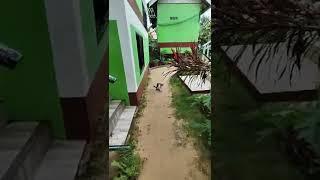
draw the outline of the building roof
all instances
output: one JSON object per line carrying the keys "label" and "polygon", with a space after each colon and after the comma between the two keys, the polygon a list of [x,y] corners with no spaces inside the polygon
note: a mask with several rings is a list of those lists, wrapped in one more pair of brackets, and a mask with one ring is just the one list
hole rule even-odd
{"label": "building roof", "polygon": [[188,3],[185,1],[189,1],[191,3],[202,1],[200,2],[203,4],[201,12],[202,13],[209,9],[211,5],[211,0],[186,0],[183,2],[180,0],[181,1],[177,0],[178,1],[172,0],[150,0],[148,3],[148,7],[150,7],[156,4],[157,2],[162,1],[167,2],[167,3],[171,1],[171,2],[178,3]]}
{"label": "building roof", "polygon": [[201,2],[201,10],[200,14],[202,14],[208,10],[210,8],[211,4],[211,0],[183,0],[185,1],[179,0],[149,0],[149,3],[147,0],[147,5],[149,9],[149,15],[150,21],[152,25],[153,28],[155,28],[157,23],[157,4],[158,2],[171,3],[196,3]]}

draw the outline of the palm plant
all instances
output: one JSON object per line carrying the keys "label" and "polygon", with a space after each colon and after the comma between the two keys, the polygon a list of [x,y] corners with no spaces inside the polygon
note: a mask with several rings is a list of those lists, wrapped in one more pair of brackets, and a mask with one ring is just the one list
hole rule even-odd
{"label": "palm plant", "polygon": [[320,39],[320,2],[315,0],[281,0],[283,1],[270,0],[217,0],[212,8],[213,12],[213,21],[212,25],[213,37],[213,47],[214,51],[219,49],[224,45],[227,52],[232,45],[242,45],[237,54],[233,59],[235,63],[239,62],[244,52],[250,47],[252,47],[253,58],[251,61],[250,69],[253,63],[257,61],[259,65],[255,66],[256,76],[262,62],[268,61],[270,58],[274,58],[281,48],[285,48],[287,56],[290,60],[280,74],[280,79],[286,69],[290,67],[290,79],[291,81],[293,69],[297,67],[300,71],[302,59],[312,56],[314,59],[318,59],[316,63],[320,66],[320,55],[315,53],[314,49]]}
{"label": "palm plant", "polygon": [[[211,75],[211,63],[202,59],[200,54],[198,53],[198,49],[196,43],[195,43],[190,47],[191,49],[191,53],[181,53],[181,48],[177,47],[175,51],[172,48],[173,53],[173,57],[174,61],[171,62],[171,67],[175,67],[175,69],[167,72],[166,75],[173,73],[177,73],[179,75],[199,75],[203,82]],[[190,77],[190,81],[193,81],[195,76]]]}

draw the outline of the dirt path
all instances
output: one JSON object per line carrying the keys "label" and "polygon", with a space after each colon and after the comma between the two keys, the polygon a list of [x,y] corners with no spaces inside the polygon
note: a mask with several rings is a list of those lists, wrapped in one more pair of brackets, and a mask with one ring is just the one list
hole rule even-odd
{"label": "dirt path", "polygon": [[[183,133],[178,120],[175,119],[174,114],[174,108],[171,107],[171,93],[169,83],[169,77],[164,79],[163,72],[167,72],[169,69],[165,67],[151,70],[150,81],[146,91],[147,95],[147,105],[144,110],[143,114],[138,120],[138,126],[140,130],[140,135],[137,137],[138,141],[138,150],[141,157],[146,159],[143,166],[142,171],[139,177],[139,180],[207,180],[210,178],[206,175],[198,169],[199,158],[197,152],[191,143],[184,144],[185,140],[181,139]],[[163,83],[162,92],[157,92],[153,86],[158,82]]]}

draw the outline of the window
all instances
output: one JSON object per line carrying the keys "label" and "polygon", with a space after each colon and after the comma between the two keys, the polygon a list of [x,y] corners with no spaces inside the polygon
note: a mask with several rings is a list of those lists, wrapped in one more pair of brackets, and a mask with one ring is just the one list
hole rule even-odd
{"label": "window", "polygon": [[144,52],[143,37],[142,37],[138,34],[136,34],[137,48],[138,53],[138,57],[139,63],[140,73],[142,73],[144,66],[145,63],[144,58]]}
{"label": "window", "polygon": [[96,27],[97,38],[98,44],[101,39],[107,27],[108,17],[108,11],[109,7],[108,0],[93,0],[94,6],[95,19]]}
{"label": "window", "polygon": [[170,20],[177,20],[179,18],[177,17],[170,17]]}
{"label": "window", "polygon": [[143,14],[143,24],[146,30],[148,28],[147,25],[147,16],[146,11],[144,7],[144,4],[142,4]]}

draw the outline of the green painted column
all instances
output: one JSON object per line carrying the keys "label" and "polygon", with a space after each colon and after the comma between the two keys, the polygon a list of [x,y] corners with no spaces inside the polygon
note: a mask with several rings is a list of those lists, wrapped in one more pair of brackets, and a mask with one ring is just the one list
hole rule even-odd
{"label": "green painted column", "polygon": [[119,34],[117,23],[118,22],[114,20],[110,20],[112,21],[109,21],[109,74],[116,77],[117,81],[113,84],[109,84],[109,93],[110,95],[113,99],[122,100],[127,104],[129,104],[129,98],[128,94],[126,78],[125,71],[123,63],[122,53],[121,48]]}
{"label": "green painted column", "polygon": [[55,137],[60,138],[65,138],[64,126],[55,76],[54,67],[49,36],[44,1],[42,0],[25,1],[17,0],[2,0],[0,7],[0,42],[23,53],[23,58],[13,71],[0,67],[0,99],[4,98],[4,105],[7,111],[10,120],[21,121],[48,121],[52,127]]}

